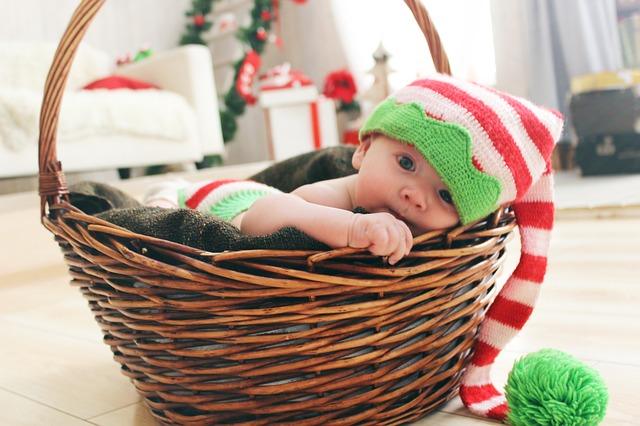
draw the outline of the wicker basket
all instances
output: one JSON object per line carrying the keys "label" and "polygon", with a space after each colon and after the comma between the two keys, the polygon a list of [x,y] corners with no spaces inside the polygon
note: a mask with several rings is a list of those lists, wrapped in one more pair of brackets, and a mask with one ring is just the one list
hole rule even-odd
{"label": "wicker basket", "polygon": [[[294,423],[300,425],[351,424],[399,424],[417,420],[454,396],[486,307],[492,300],[496,272],[502,263],[505,241],[516,224],[511,211],[503,210],[484,220],[451,230],[430,232],[415,239],[413,252],[395,267],[384,266],[380,259],[352,248],[326,252],[259,250],[237,252],[211,253],[135,233],[83,213],[71,205],[56,150],[56,131],[62,94],[73,56],[87,27],[105,0],[82,0],[57,50],[47,81],[41,116],[39,150],[41,213],[42,224],[55,235],[69,267],[73,285],[84,295],[123,373],[130,378],[158,421],[170,424],[267,424]],[[448,62],[425,10],[417,0],[406,0],[427,37],[438,71],[448,72]]]}

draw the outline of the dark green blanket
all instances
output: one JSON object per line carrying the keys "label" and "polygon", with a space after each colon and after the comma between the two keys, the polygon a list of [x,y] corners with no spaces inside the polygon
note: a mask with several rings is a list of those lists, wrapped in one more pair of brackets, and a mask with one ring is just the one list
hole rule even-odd
{"label": "dark green blanket", "polygon": [[[127,194],[108,185],[91,182],[84,182],[70,187],[71,202],[86,213],[94,215],[136,233],[147,235],[205,250],[215,252],[234,250],[269,248],[274,249],[301,249],[326,250],[327,246],[311,238],[294,228],[284,228],[270,235],[257,237],[244,235],[232,225],[216,218],[190,209],[166,209],[151,207],[145,207]],[[302,185],[322,180],[346,176],[356,172],[351,165],[351,159],[354,149],[350,147],[334,147],[305,154],[277,163],[249,178],[277,188],[285,192],[289,192]]]}

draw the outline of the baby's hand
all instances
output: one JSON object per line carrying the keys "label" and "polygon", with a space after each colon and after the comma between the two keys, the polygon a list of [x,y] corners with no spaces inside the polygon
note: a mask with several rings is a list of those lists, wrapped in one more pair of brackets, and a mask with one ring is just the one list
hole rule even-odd
{"label": "baby's hand", "polygon": [[411,232],[406,224],[388,213],[374,213],[370,214],[355,214],[349,230],[348,243],[348,247],[361,248],[367,248],[372,254],[382,256],[389,256],[388,263],[393,265],[410,252],[413,242],[413,238]]}

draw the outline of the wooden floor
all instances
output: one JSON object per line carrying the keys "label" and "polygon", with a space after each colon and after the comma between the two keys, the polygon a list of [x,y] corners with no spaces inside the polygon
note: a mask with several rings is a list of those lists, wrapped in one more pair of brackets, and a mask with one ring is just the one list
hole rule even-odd
{"label": "wooden floor", "polygon": [[[121,375],[108,347],[101,342],[101,336],[81,295],[67,284],[68,278],[59,252],[51,237],[40,225],[35,193],[0,197],[0,425],[150,425],[155,424],[128,379]],[[512,362],[522,354],[545,347],[554,347],[571,353],[599,370],[610,389],[610,403],[604,425],[640,425],[640,407],[637,389],[640,380],[640,217],[591,219],[587,213],[583,218],[563,218],[560,213],[552,244],[549,272],[540,301],[530,321],[499,359],[494,372],[497,383],[503,383]],[[440,411],[421,421],[418,425],[459,426],[491,423],[473,418],[462,408],[459,400],[455,399]],[[513,268],[518,254],[517,239],[513,239],[506,271]],[[141,183],[131,183],[130,190]]]}

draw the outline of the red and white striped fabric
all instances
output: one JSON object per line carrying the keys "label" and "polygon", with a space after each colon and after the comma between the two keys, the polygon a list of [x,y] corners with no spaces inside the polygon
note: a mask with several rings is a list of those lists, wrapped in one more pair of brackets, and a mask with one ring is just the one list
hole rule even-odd
{"label": "red and white striped fabric", "polygon": [[553,191],[553,176],[549,168],[521,199],[512,205],[518,221],[521,240],[521,256],[518,265],[490,307],[481,326],[474,354],[463,378],[460,390],[460,396],[466,406],[476,414],[500,420],[505,420],[508,409],[504,395],[492,385],[490,374],[491,367],[499,353],[522,328],[533,311],[546,270],[550,234],[553,227],[554,206],[552,197]]}
{"label": "red and white striped fabric", "polygon": [[151,187],[147,192],[144,198],[144,205],[171,208],[189,208],[212,215],[229,222],[239,214],[245,211],[258,199],[270,194],[277,194],[282,192],[277,189],[264,184],[249,180],[231,179],[217,179],[219,180],[206,181],[193,183],[183,180],[165,181]]}
{"label": "red and white striped fabric", "polygon": [[[414,145],[425,157],[447,183],[463,223],[482,218],[501,206],[509,204],[513,206],[521,237],[521,257],[517,267],[490,307],[481,326],[472,360],[462,380],[460,395],[465,405],[473,412],[479,415],[504,420],[508,410],[504,396],[491,382],[490,370],[498,354],[523,327],[533,310],[546,270],[549,241],[553,225],[554,208],[553,197],[553,178],[550,161],[553,149],[562,132],[563,120],[559,113],[537,106],[525,100],[473,83],[463,81],[444,75],[437,75],[415,82],[395,93],[373,113],[361,132],[361,139],[371,133],[381,133]],[[471,146],[471,165],[461,164],[451,168],[446,163],[470,161],[455,153],[444,161],[440,158],[454,152],[445,148],[429,149],[430,144],[460,144],[460,138],[443,141],[419,134],[415,129],[434,129],[416,121],[435,122],[453,124],[467,131]],[[500,191],[495,204],[467,203],[459,198],[470,193],[463,190],[475,184],[464,180],[478,171],[499,183]],[[421,117],[411,113],[406,104],[417,104],[424,113]],[[457,169],[467,167],[474,168],[473,173],[458,174]],[[488,199],[481,193],[479,199]]]}

